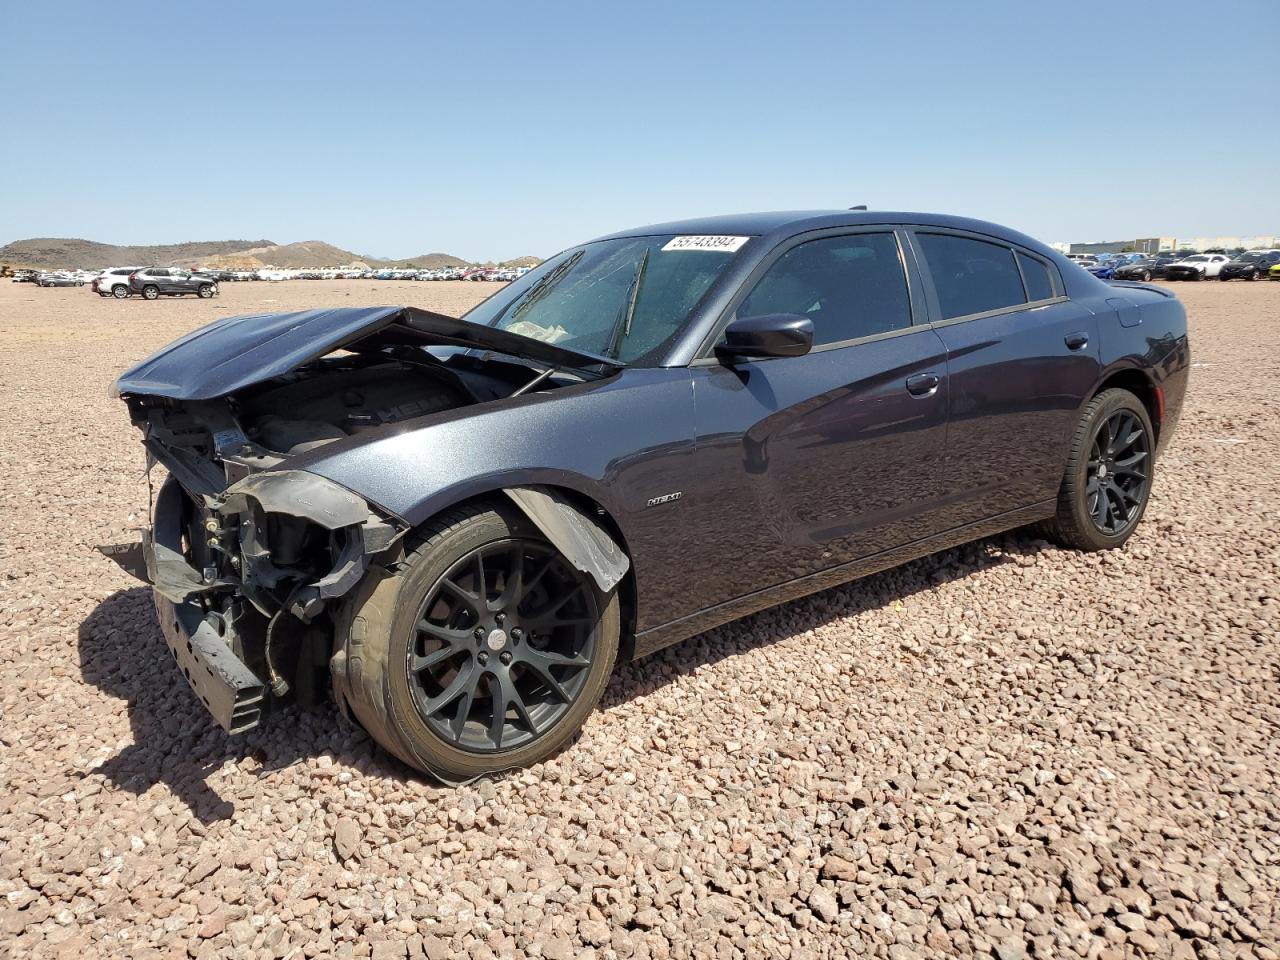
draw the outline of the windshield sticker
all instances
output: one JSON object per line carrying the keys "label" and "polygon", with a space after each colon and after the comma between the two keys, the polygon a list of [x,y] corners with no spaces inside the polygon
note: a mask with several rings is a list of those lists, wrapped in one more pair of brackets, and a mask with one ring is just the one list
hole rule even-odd
{"label": "windshield sticker", "polygon": [[749,237],[743,236],[691,236],[676,236],[661,248],[662,252],[693,250],[723,252],[733,253],[737,251],[748,241]]}

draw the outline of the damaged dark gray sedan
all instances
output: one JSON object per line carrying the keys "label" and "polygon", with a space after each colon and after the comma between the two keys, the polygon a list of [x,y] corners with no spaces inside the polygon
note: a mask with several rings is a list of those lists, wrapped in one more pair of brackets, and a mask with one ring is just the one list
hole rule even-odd
{"label": "damaged dark gray sedan", "polygon": [[167,469],[143,552],[166,640],[184,676],[216,720],[231,732],[248,731],[279,706],[332,699],[386,748],[413,766],[453,782],[543,759],[570,739],[599,699],[615,665],[751,612],[978,537],[1034,522],[1062,543],[1089,550],[1122,546],[1140,520],[1152,486],[1155,459],[1179,418],[1189,363],[1185,315],[1176,298],[1157,288],[1100,281],[1027,236],[991,224],[942,216],[849,211],[719,217],[632,230],[559,253],[459,319],[407,307],[349,308],[227,318],[188,335],[127,372],[115,384],[151,456]]}

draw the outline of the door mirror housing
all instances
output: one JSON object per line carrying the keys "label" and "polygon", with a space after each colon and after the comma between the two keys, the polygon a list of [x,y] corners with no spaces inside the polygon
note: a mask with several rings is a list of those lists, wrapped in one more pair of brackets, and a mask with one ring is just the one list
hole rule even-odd
{"label": "door mirror housing", "polygon": [[715,348],[717,353],[722,359],[802,356],[813,348],[814,330],[810,317],[794,314],[767,314],[734,319],[726,328],[723,341]]}

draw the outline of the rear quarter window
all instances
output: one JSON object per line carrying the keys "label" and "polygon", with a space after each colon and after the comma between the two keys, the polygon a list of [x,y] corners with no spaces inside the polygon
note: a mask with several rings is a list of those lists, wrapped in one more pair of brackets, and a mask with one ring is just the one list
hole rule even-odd
{"label": "rear quarter window", "polygon": [[1053,287],[1048,265],[1034,257],[1018,252],[1016,258],[1021,269],[1026,290],[1027,299],[1032,302],[1050,299],[1054,296]]}
{"label": "rear quarter window", "polygon": [[1012,248],[1002,244],[953,235],[921,233],[917,238],[927,263],[944,319],[951,319],[1016,306],[1026,302],[1022,278]]}

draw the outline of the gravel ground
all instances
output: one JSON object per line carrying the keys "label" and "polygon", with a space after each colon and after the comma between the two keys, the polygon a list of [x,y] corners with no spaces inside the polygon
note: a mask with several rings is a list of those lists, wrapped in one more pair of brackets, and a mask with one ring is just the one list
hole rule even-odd
{"label": "gravel ground", "polygon": [[417,778],[326,709],[285,713],[248,737],[230,738],[214,727],[174,670],[154,621],[148,593],[93,548],[122,540],[146,515],[141,451],[122,406],[104,395],[116,372],[182,332],[219,315],[328,303],[408,302],[454,312],[493,290],[489,285],[333,282],[228,285],[218,301],[105,302],[80,289],[44,290],[0,281],[0,503],[0,955],[73,957],[580,957],[1065,956],[1277,957],[1280,934],[1280,648],[1276,586],[1280,573],[1280,284],[1182,284],[1191,315],[1196,368],[1182,430],[1162,462],[1147,520],[1124,552],[1088,556],[1060,551],[1023,533],[960,548],[718,629],[620,671],[578,742],[554,760],[517,775],[447,791]]}

